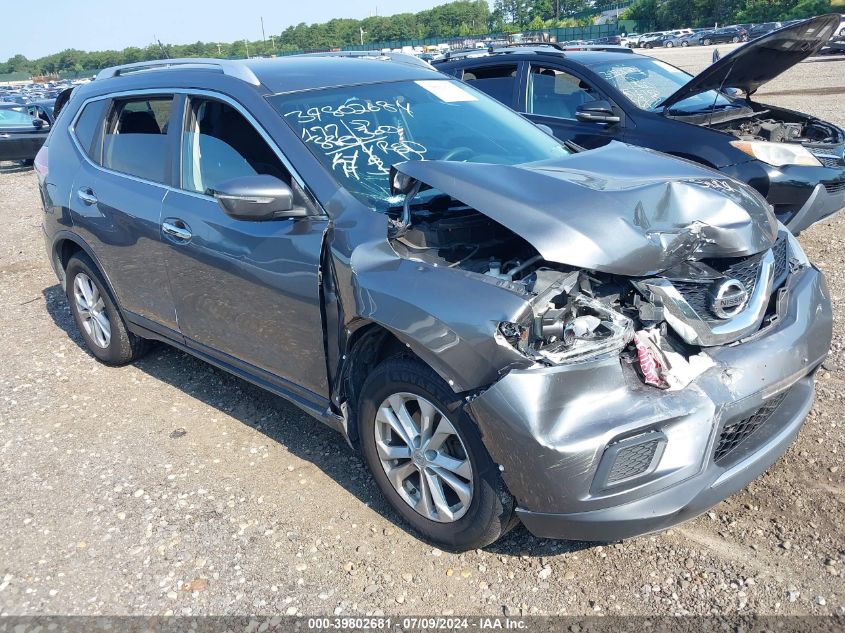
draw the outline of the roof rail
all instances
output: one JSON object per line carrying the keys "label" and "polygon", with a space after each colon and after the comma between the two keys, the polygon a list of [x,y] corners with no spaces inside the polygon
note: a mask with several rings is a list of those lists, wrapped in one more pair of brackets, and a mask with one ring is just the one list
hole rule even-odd
{"label": "roof rail", "polygon": [[107,68],[103,70],[97,75],[96,80],[106,79],[134,73],[170,69],[174,68],[197,69],[197,68],[214,70],[256,86],[260,85],[260,81],[251,69],[241,61],[206,58],[180,58],[174,59],[157,60],[133,63]]}
{"label": "roof rail", "polygon": [[408,53],[390,52],[383,52],[376,50],[344,50],[340,51],[332,51],[300,54],[295,56],[347,57],[356,58],[365,58],[385,61],[389,61],[428,68],[432,68],[428,62]]}
{"label": "roof rail", "polygon": [[517,42],[509,43],[505,48],[532,47],[547,47],[558,50],[563,50],[563,47],[559,43],[555,42],[533,41],[525,41],[521,42]]}

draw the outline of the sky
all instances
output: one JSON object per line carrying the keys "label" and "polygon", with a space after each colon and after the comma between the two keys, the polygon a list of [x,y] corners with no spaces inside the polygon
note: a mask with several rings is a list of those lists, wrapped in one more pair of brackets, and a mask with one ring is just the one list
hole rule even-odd
{"label": "sky", "polygon": [[278,34],[287,27],[302,22],[311,23],[324,22],[336,17],[355,18],[424,10],[447,1],[443,0],[238,0],[144,0],[137,2],[122,0],[45,0],[36,4],[11,0],[0,0],[4,6],[0,13],[4,27],[0,43],[0,62],[18,53],[33,59],[69,48],[88,50],[122,49],[128,46],[144,47],[157,39],[169,44],[191,43],[199,40],[228,42],[240,39],[259,40],[262,36],[260,19],[263,15],[266,35]]}

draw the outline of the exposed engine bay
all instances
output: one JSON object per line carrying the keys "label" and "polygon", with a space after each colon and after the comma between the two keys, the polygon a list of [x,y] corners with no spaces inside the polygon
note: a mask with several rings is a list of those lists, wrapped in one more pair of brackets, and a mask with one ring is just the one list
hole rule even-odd
{"label": "exposed engine bay", "polygon": [[822,121],[812,120],[800,120],[791,121],[784,118],[773,118],[771,110],[762,110],[750,118],[734,119],[722,124],[714,124],[714,128],[727,132],[742,140],[759,140],[773,142],[824,143],[835,143],[840,142],[838,130],[833,126]]}
{"label": "exposed engine bay", "polygon": [[[665,318],[662,302],[631,278],[594,271],[587,271],[544,260],[529,243],[493,220],[444,193],[408,207],[410,224],[397,229],[391,240],[394,249],[405,258],[422,261],[440,267],[456,268],[473,273],[492,283],[498,282],[523,295],[532,306],[534,318],[528,323],[499,323],[497,338],[538,364],[553,365],[590,359],[615,352],[636,369],[645,383],[662,388],[683,388],[699,373],[711,365],[701,346],[688,344],[672,328]],[[709,283],[721,273],[703,263],[697,268],[699,277],[705,269],[710,271]]]}

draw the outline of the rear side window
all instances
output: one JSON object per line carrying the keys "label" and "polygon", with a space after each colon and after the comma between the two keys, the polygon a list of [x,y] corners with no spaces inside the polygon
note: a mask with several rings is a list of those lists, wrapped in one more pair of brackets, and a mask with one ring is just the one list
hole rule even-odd
{"label": "rear side window", "polygon": [[119,100],[115,101],[106,123],[103,147],[103,167],[154,182],[165,183],[168,170],[168,156],[167,133],[173,102],[173,97],[147,97],[135,99]]}
{"label": "rear side window", "polygon": [[462,77],[463,80],[501,102],[509,106],[513,105],[514,88],[517,74],[517,64],[505,64],[496,66],[480,66],[465,70]]}
{"label": "rear side window", "polygon": [[99,130],[107,100],[106,99],[91,102],[84,106],[81,113],[74,126],[73,132],[80,146],[89,157],[99,164],[101,158],[99,149],[98,138],[100,137]]}

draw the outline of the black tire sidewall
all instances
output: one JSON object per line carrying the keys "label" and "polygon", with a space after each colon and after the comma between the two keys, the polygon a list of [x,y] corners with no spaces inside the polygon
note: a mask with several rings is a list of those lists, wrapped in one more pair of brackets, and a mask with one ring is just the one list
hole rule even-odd
{"label": "black tire sidewall", "polygon": [[[513,502],[502,481],[497,467],[490,458],[483,444],[477,427],[462,408],[462,399],[456,396],[440,377],[419,361],[399,358],[385,361],[372,372],[363,386],[359,403],[359,434],[364,459],[376,482],[390,504],[415,531],[434,544],[449,550],[464,550],[482,547],[494,541],[510,528],[513,509]],[[459,520],[448,523],[441,523],[427,519],[418,513],[405,502],[394,489],[382,468],[375,445],[374,428],[377,408],[388,396],[398,392],[410,392],[426,398],[448,417],[464,444],[473,469],[473,496],[468,510]]]}
{"label": "black tire sidewall", "polygon": [[[132,346],[127,329],[109,289],[98,270],[89,257],[79,254],[71,257],[66,270],[66,294],[74,320],[87,348],[98,360],[110,365],[120,365],[131,361],[133,356]],[[96,344],[86,332],[76,305],[73,288],[75,279],[79,273],[84,273],[94,282],[103,300],[111,329],[111,339],[108,347],[103,348]]]}

